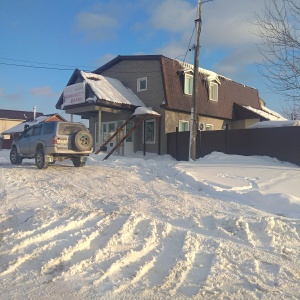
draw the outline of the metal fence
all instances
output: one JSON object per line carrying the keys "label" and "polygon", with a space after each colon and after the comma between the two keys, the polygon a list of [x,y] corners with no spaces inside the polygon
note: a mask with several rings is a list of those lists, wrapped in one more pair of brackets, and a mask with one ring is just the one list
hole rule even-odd
{"label": "metal fence", "polygon": [[[267,156],[276,158],[282,161],[285,161],[300,165],[300,127],[293,127],[264,128],[250,129],[229,130],[211,131],[198,131],[197,136],[197,152],[196,157],[199,158],[211,153],[215,151],[230,154],[243,155],[247,156],[254,155]],[[189,158],[189,140],[190,132],[180,132],[176,132],[167,134],[167,140],[168,154],[179,160],[187,161]]]}

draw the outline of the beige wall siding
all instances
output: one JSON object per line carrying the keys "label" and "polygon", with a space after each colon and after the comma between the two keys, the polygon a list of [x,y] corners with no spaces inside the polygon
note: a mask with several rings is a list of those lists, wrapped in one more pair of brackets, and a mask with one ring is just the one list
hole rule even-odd
{"label": "beige wall siding", "polygon": [[[177,127],[179,126],[179,121],[182,120],[186,121],[190,121],[190,114],[176,112],[170,111],[166,111],[166,122],[165,127],[166,133],[175,132]],[[213,130],[222,130],[226,122],[223,120],[218,119],[214,118],[204,117],[200,116],[198,121],[204,123],[213,125]]]}
{"label": "beige wall siding", "polygon": [[25,120],[12,120],[4,119],[6,120],[0,119],[0,134],[8,129],[9,129],[23,122]]}
{"label": "beige wall siding", "polygon": [[247,120],[232,121],[231,126],[230,128],[233,129],[243,129],[247,128],[252,125],[258,122],[260,122],[260,119],[245,119]]}
{"label": "beige wall siding", "polygon": [[[224,120],[213,118],[200,116],[198,121],[207,124],[213,125],[213,130],[221,130],[225,129],[226,125],[227,124],[228,124],[230,129],[244,129],[260,121],[259,119],[250,119],[235,121],[228,120]],[[179,120],[190,121],[190,115],[188,114],[170,111],[166,111],[165,126],[165,131],[166,133],[175,132],[177,127],[179,126]]]}

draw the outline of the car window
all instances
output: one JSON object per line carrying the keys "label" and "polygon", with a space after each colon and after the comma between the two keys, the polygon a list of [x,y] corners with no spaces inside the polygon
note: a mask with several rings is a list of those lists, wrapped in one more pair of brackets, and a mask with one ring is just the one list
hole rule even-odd
{"label": "car window", "polygon": [[38,126],[34,127],[33,134],[35,136],[40,135],[41,131],[42,125],[36,125]]}
{"label": "car window", "polygon": [[45,122],[43,125],[43,133],[45,134],[49,134],[53,132],[54,131],[55,123],[51,122]]}
{"label": "car window", "polygon": [[83,125],[79,124],[72,124],[64,123],[60,123],[58,133],[61,134],[70,134],[77,133],[77,132],[82,130],[86,130],[86,129]]}
{"label": "car window", "polygon": [[34,127],[30,127],[24,134],[24,137],[28,137],[32,135],[33,133]]}

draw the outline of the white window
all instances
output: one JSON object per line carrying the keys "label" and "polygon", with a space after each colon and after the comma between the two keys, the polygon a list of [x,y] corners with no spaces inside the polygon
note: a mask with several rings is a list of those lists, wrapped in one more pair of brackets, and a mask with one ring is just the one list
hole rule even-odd
{"label": "white window", "polygon": [[193,76],[188,74],[185,74],[184,83],[184,93],[188,95],[192,95],[193,91]]}
{"label": "white window", "polygon": [[214,82],[210,82],[209,89],[209,98],[210,100],[215,101],[217,102],[218,100],[218,84]]}
{"label": "white window", "polygon": [[147,89],[147,77],[143,77],[145,78],[141,78],[137,79],[137,91],[139,92],[148,90]]}
{"label": "white window", "polygon": [[188,131],[189,131],[189,121],[187,121],[179,120],[179,132]]}
{"label": "white window", "polygon": [[206,131],[210,131],[213,130],[213,124],[205,124],[205,129]]}
{"label": "white window", "polygon": [[154,144],[155,142],[155,135],[156,137],[155,130],[156,132],[155,120],[146,120],[144,124],[145,128],[144,133],[145,131],[145,139],[146,143],[150,144]]}

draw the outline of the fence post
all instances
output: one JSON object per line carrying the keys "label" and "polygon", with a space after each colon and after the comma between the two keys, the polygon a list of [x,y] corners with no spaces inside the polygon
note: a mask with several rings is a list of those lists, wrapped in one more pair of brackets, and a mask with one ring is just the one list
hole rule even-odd
{"label": "fence post", "polygon": [[228,134],[229,126],[230,125],[226,124],[225,135],[225,154],[228,154]]}
{"label": "fence post", "polygon": [[175,156],[177,161],[178,161],[178,133],[179,131],[177,126],[176,129],[176,135],[175,140],[176,148],[176,152]]}

